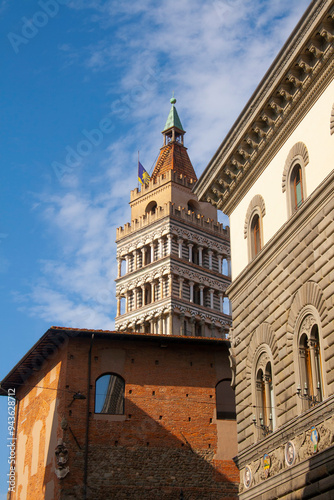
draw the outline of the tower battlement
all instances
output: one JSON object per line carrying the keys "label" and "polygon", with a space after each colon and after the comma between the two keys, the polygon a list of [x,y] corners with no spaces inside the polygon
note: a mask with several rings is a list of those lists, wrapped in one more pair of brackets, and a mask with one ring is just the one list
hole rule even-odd
{"label": "tower battlement", "polygon": [[212,232],[223,237],[229,238],[229,226],[224,227],[222,223],[216,222],[212,219],[208,218],[201,214],[191,211],[184,207],[177,206],[173,203],[169,202],[162,206],[157,207],[154,214],[150,212],[138,218],[131,221],[131,223],[126,223],[122,228],[122,226],[116,229],[116,241],[145,227],[160,219],[169,216],[176,217],[183,221],[196,225],[204,229],[204,230]]}
{"label": "tower battlement", "polygon": [[139,198],[149,193],[154,190],[158,187],[163,185],[169,182],[174,182],[192,190],[196,182],[192,179],[189,179],[188,177],[173,171],[174,170],[170,170],[154,179],[150,179],[149,183],[141,185],[141,187],[131,190],[130,195],[130,203],[135,201]]}

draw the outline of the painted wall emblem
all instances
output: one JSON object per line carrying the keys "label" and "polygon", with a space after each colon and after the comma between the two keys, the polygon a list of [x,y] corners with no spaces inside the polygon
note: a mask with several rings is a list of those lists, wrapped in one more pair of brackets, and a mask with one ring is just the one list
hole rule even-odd
{"label": "painted wall emblem", "polygon": [[295,460],[295,447],[293,442],[291,441],[290,441],[286,444],[285,449],[285,459],[286,463],[288,466],[292,466]]}
{"label": "painted wall emblem", "polygon": [[263,458],[263,462],[264,474],[266,478],[269,476],[270,469],[271,465],[271,460],[269,455],[267,454],[265,454]]}
{"label": "painted wall emblem", "polygon": [[316,453],[318,449],[318,445],[319,437],[318,433],[315,427],[313,425],[311,428],[311,434],[310,438],[312,443],[313,448],[313,452]]}
{"label": "painted wall emblem", "polygon": [[251,470],[247,465],[244,470],[244,486],[247,488],[249,488],[251,484],[252,479],[252,475]]}

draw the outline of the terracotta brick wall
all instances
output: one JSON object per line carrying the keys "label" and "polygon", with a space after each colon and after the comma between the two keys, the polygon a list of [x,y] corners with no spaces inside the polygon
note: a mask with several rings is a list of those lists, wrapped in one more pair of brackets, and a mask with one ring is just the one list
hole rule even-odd
{"label": "terracotta brick wall", "polygon": [[[168,345],[166,349],[155,342],[110,342],[94,340],[92,352],[91,391],[88,468],[88,498],[132,498],[137,499],[178,498],[182,488],[185,499],[213,499],[236,498],[239,477],[238,472],[232,460],[215,460],[217,449],[217,427],[215,421],[215,385],[229,370],[226,349],[215,353],[216,347]],[[76,400],[66,412],[67,423],[73,433],[65,429],[64,440],[68,445],[70,473],[62,481],[62,498],[79,498],[83,477],[85,433],[86,429],[85,415],[87,400]],[[94,414],[94,396],[95,380],[102,374],[109,371],[117,373],[125,379],[125,415],[121,416]],[[88,362],[89,340],[75,339],[69,344],[66,389],[86,393]],[[230,459],[235,453],[236,449],[230,449]]]}
{"label": "terracotta brick wall", "polygon": [[62,409],[63,404],[61,396],[62,393],[60,375],[63,370],[64,352],[57,352],[57,358],[48,362],[41,370],[36,369],[29,378],[22,381],[22,385],[16,389],[17,396],[20,401],[17,411],[17,438],[16,447],[17,453],[16,472],[16,483],[15,492],[11,492],[11,500],[46,499],[59,499],[59,488],[57,479],[54,472],[55,464],[55,450],[60,432],[59,410]]}

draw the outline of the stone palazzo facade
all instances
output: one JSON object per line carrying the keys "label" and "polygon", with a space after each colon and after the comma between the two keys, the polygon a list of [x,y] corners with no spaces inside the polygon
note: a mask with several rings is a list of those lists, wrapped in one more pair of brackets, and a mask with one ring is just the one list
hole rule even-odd
{"label": "stone palazzo facade", "polygon": [[260,499],[333,498],[334,484],[334,263],[333,254],[334,232],[334,45],[334,1],[317,0],[312,2],[243,111],[240,117],[197,183],[195,191],[199,199],[209,201],[230,216],[232,259],[232,283],[227,292],[232,303],[231,364],[233,368],[237,415],[238,454],[235,460],[241,472],[240,499]]}

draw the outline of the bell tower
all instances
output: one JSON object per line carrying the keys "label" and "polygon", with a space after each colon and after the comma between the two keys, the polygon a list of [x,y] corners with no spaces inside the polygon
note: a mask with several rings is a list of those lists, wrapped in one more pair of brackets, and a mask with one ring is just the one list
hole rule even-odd
{"label": "bell tower", "polygon": [[207,202],[199,202],[192,190],[198,180],[184,144],[185,133],[175,106],[176,98],[171,99],[172,106],[163,131],[163,145],[149,182],[133,190],[130,195],[131,222],[117,229],[117,250],[118,276],[116,280],[117,314],[115,321],[116,329],[124,331],[176,335],[215,337],[226,337],[231,321],[229,305],[225,292],[230,283],[230,260],[229,229],[217,222],[217,209]]}

